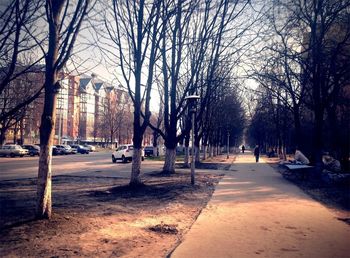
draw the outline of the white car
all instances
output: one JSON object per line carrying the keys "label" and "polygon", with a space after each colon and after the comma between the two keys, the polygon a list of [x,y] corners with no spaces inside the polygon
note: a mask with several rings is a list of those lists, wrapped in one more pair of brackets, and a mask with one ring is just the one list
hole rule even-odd
{"label": "white car", "polygon": [[92,145],[85,144],[84,147],[86,148],[91,152],[92,152],[96,151],[96,147]]}
{"label": "white car", "polygon": [[0,156],[4,156],[4,157],[8,156],[13,157],[18,156],[22,157],[29,154],[29,152],[27,149],[23,149],[21,146],[13,144],[9,145],[5,145],[0,148]]}
{"label": "white car", "polygon": [[[120,145],[112,154],[112,162],[116,164],[117,160],[121,160],[124,164],[125,163],[128,161],[132,161],[133,151],[134,148],[132,144],[128,144],[126,145]],[[142,154],[141,158],[143,162],[144,159],[144,152],[142,148]]]}

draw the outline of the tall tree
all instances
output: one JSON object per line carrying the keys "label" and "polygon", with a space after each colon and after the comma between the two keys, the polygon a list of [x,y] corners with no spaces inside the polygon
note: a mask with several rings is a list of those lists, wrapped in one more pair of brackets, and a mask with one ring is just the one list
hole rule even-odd
{"label": "tall tree", "polygon": [[[288,94],[284,104],[293,107],[296,130],[300,126],[298,114],[301,105],[305,105],[312,113],[313,120],[312,149],[312,158],[319,169],[322,164],[322,153],[325,146],[325,123],[327,115],[330,119],[333,113],[330,107],[335,107],[341,96],[342,89],[349,83],[349,57],[348,52],[350,40],[349,11],[350,3],[346,1],[323,0],[307,1],[278,0],[273,2],[274,6],[272,18],[274,35],[269,36],[273,39],[279,38],[279,43],[271,48],[279,57],[273,61],[273,67],[268,73],[268,79],[277,82],[277,87],[272,87],[279,92],[278,88],[284,89]],[[336,139],[339,134],[334,132],[331,138]],[[336,122],[333,118],[335,124],[333,128],[337,130]]]}
{"label": "tall tree", "polygon": [[[238,20],[242,16],[248,5],[249,1],[229,1],[223,0],[217,1],[213,0],[205,1],[177,1],[163,1],[163,24],[160,65],[163,75],[162,83],[164,96],[162,97],[164,108],[164,131],[157,131],[165,140],[166,154],[163,170],[166,173],[174,173],[174,169],[177,143],[181,141],[185,138],[185,143],[188,143],[190,127],[188,122],[184,115],[186,112],[186,106],[185,99],[186,95],[197,94],[203,93],[207,98],[203,99],[201,106],[205,106],[206,101],[210,98],[211,86],[210,80],[218,64],[218,60],[228,53],[233,53],[232,49],[235,41],[239,41],[249,26],[244,26],[240,23],[237,28],[233,28],[233,21]],[[233,31],[237,31],[235,35],[224,41],[222,38],[226,35]],[[182,123],[182,132],[178,132],[180,120],[186,121]],[[204,114],[200,111],[199,118]],[[153,130],[157,130],[153,125]]]}
{"label": "tall tree", "polygon": [[[6,131],[13,123],[13,118],[25,113],[27,106],[37,98],[41,93],[43,85],[31,85],[30,80],[26,81],[27,76],[34,80],[36,72],[41,72],[38,63],[43,59],[43,55],[38,55],[38,47],[33,37],[43,40],[42,33],[35,27],[44,14],[40,10],[43,5],[42,1],[24,0],[17,0],[13,1],[6,1],[0,4],[0,104],[1,108],[0,117],[1,130],[0,145],[2,145]],[[19,95],[14,96],[15,92],[21,94],[21,98]],[[16,83],[19,81],[23,82],[20,84]]]}
{"label": "tall tree", "polygon": [[41,118],[40,133],[40,151],[38,175],[37,192],[37,209],[36,213],[38,218],[50,218],[52,213],[51,186],[51,181],[52,173],[51,169],[52,155],[52,148],[56,116],[57,94],[61,86],[59,82],[60,77],[60,73],[71,55],[73,50],[74,45],[84,19],[88,11],[90,0],[79,0],[73,3],[66,0],[47,0],[45,4],[47,27],[48,25],[48,46],[46,51],[42,46],[42,50],[45,54],[45,96],[43,113]]}
{"label": "tall tree", "polygon": [[[161,0],[145,1],[146,0],[134,1],[129,0],[123,1],[113,0],[111,6],[106,7],[106,11],[104,24],[108,34],[107,39],[113,43],[108,42],[108,47],[103,50],[110,54],[110,58],[113,63],[117,64],[123,79],[123,85],[127,88],[132,101],[134,109],[133,128],[133,142],[134,148],[132,162],[130,185],[136,186],[142,183],[140,178],[141,158],[143,135],[148,125],[151,114],[150,110],[151,88],[152,90],[153,77],[157,55],[158,46],[160,42],[160,26]],[[116,48],[117,52],[110,51],[111,47]],[[106,40],[106,35],[101,36]]]}

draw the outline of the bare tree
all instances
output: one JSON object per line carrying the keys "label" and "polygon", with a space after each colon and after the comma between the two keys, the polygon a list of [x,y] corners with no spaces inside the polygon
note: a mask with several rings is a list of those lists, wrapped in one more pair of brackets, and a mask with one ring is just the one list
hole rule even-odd
{"label": "bare tree", "polygon": [[[41,1],[25,0],[18,0],[14,1],[7,1],[0,6],[0,102],[1,106],[0,121],[2,134],[0,144],[2,144],[6,131],[12,123],[11,119],[23,113],[27,106],[39,96],[43,88],[43,85],[34,85],[25,80],[27,74],[34,74],[41,71],[37,64],[44,58],[37,54],[38,47],[33,37],[41,38],[41,32],[33,25],[37,24],[43,13],[39,11],[43,5]],[[13,94],[7,94],[14,91],[21,92],[21,98],[16,98]],[[15,81],[22,81],[22,85],[18,85]],[[14,97],[17,101],[12,101]]]}
{"label": "bare tree", "polygon": [[[261,71],[259,82],[283,102],[284,106],[289,107],[293,113],[296,135],[296,144],[300,144],[301,134],[300,116],[302,106],[311,111],[313,119],[312,150],[313,160],[319,169],[322,164],[322,151],[325,146],[324,134],[326,133],[325,123],[326,119],[333,120],[332,131],[333,150],[339,149],[338,145],[342,145],[337,135],[341,135],[334,113],[344,88],[349,82],[349,57],[348,52],[350,40],[349,11],[350,4],[345,1],[320,0],[312,1],[298,1],[280,0],[274,2],[272,13],[269,17],[273,33],[269,35],[271,45],[267,48],[273,58],[268,59]],[[345,147],[342,153],[348,152]]]}
{"label": "bare tree", "polygon": [[123,84],[127,88],[134,106],[133,133],[133,142],[134,148],[132,162],[130,185],[135,186],[140,184],[141,155],[142,147],[143,135],[148,125],[151,114],[150,111],[150,97],[152,86],[154,69],[160,37],[159,37],[161,1],[157,0],[151,1],[147,1],[143,0],[139,1],[118,1],[114,0],[109,8],[107,7],[106,19],[104,23],[108,33],[108,39],[112,41],[114,46],[109,43],[109,47],[113,47],[117,49],[116,53],[107,49],[106,51],[111,54],[111,61],[118,65],[122,74]]}
{"label": "bare tree", "polygon": [[52,175],[51,170],[52,153],[51,153],[54,134],[56,115],[57,94],[60,88],[59,77],[59,73],[62,69],[70,57],[84,18],[88,11],[89,0],[78,0],[73,6],[70,1],[62,0],[53,1],[47,0],[45,5],[47,26],[48,26],[48,49],[41,48],[45,54],[45,95],[44,108],[41,120],[40,131],[40,144],[41,148],[39,162],[37,190],[37,218],[50,218],[52,212],[51,189],[51,179]]}
{"label": "bare tree", "polygon": [[[199,94],[204,97],[200,105],[205,107],[212,91],[210,81],[221,57],[229,52],[234,53],[231,49],[235,40],[239,40],[249,26],[240,27],[236,31],[236,35],[224,41],[222,38],[234,29],[232,27],[233,21],[242,15],[249,2],[241,3],[223,0],[221,1],[207,1],[203,2],[199,1],[165,1],[162,6],[163,12],[162,43],[160,47],[161,57],[159,61],[163,76],[161,84],[163,86],[162,95],[162,105],[164,105],[164,131],[159,130],[151,125],[165,140],[166,152],[165,162],[163,168],[163,172],[168,173],[174,173],[174,169],[177,143],[185,139],[185,146],[188,144],[190,127],[185,115],[186,111],[185,97],[189,94]],[[200,110],[196,122],[197,129],[200,129],[199,122],[204,113]],[[180,120],[183,131],[178,135],[178,129]],[[201,136],[195,138],[199,140]]]}

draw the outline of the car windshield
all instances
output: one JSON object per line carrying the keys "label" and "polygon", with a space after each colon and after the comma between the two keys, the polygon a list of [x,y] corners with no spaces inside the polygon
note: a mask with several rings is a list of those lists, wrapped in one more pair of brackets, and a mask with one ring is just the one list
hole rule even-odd
{"label": "car windshield", "polygon": [[123,149],[124,147],[125,146],[120,146],[115,150],[118,151],[119,151]]}

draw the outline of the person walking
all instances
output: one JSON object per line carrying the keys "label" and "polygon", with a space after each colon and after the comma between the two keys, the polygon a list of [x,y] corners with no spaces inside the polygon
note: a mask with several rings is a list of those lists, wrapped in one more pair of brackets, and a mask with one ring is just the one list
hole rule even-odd
{"label": "person walking", "polygon": [[242,150],[243,155],[244,154],[245,148],[245,146],[243,144],[241,148]]}
{"label": "person walking", "polygon": [[256,159],[256,162],[259,162],[259,156],[260,154],[259,145],[256,145],[255,149],[254,150],[254,155]]}

